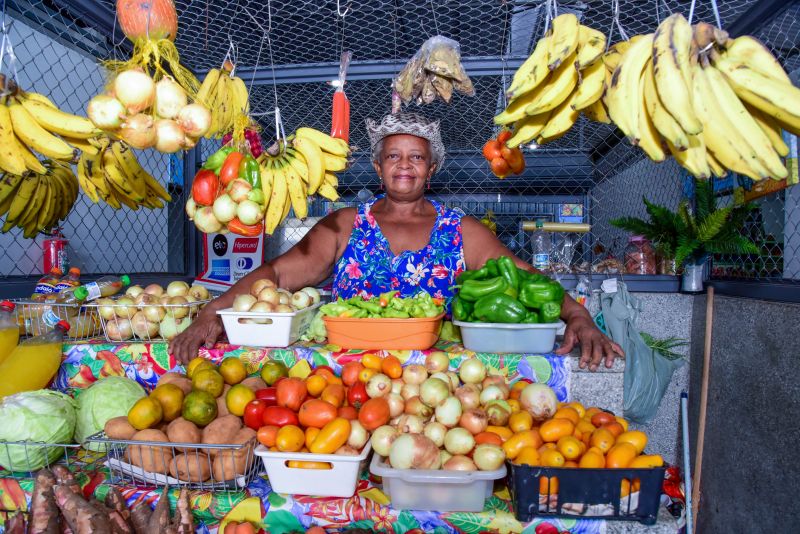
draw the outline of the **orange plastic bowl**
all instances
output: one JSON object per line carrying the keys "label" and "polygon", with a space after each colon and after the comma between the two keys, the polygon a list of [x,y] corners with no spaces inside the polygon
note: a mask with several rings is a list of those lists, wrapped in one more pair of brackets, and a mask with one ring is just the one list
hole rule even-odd
{"label": "orange plastic bowl", "polygon": [[432,318],[411,318],[407,319],[391,318],[356,318],[324,317],[329,343],[349,349],[421,350],[429,349],[437,340],[444,313]]}

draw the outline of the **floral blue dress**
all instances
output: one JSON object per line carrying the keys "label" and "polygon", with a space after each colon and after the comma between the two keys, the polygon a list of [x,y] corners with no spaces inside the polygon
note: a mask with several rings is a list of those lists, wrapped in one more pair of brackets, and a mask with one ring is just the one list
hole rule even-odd
{"label": "floral blue dress", "polygon": [[405,251],[396,257],[392,252],[388,242],[370,211],[377,198],[359,206],[347,248],[336,264],[332,292],[333,298],[341,297],[346,299],[358,295],[369,298],[391,290],[398,290],[402,296],[412,296],[423,289],[434,297],[443,298],[446,303],[448,315],[456,278],[465,268],[463,248],[461,219],[465,213],[458,208],[450,209],[430,199],[437,213],[428,245],[417,251]]}

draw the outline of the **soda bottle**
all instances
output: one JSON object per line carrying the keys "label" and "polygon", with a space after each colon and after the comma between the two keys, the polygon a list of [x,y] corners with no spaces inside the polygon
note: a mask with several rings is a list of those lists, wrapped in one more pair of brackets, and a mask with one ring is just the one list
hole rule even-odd
{"label": "soda bottle", "polygon": [[68,275],[63,278],[60,281],[55,287],[55,292],[59,293],[63,290],[80,286],[80,276],[81,272],[79,268],[73,267],[69,269]]}
{"label": "soda bottle", "polygon": [[44,295],[56,292],[55,289],[63,275],[63,271],[57,266],[51,268],[49,272],[38,281],[35,287],[33,299],[39,299],[41,298],[34,295]]}
{"label": "soda bottle", "polygon": [[533,250],[533,265],[538,271],[546,272],[550,271],[551,236],[549,232],[542,229],[542,221],[537,221],[537,230],[533,232],[532,240]]}
{"label": "soda bottle", "polygon": [[0,399],[15,393],[42,389],[50,383],[58,370],[62,359],[62,345],[65,334],[69,331],[70,327],[66,321],[59,321],[50,332],[24,341],[16,347],[0,366]]}
{"label": "soda bottle", "polygon": [[19,339],[19,326],[14,316],[15,304],[9,301],[4,301],[0,303],[0,364],[6,360],[18,343]]}

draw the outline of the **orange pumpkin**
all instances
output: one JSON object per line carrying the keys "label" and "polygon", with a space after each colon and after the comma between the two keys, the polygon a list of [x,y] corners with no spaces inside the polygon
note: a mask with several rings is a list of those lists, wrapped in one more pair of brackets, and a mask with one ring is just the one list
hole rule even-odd
{"label": "orange pumpkin", "polygon": [[124,34],[132,41],[149,38],[150,40],[167,39],[174,41],[177,31],[177,15],[173,0],[117,0],[116,5],[119,22]]}

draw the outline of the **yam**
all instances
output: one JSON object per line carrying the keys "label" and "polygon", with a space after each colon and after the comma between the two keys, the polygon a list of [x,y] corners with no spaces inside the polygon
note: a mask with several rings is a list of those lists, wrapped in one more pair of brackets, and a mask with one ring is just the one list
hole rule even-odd
{"label": "yam", "polygon": [[131,513],[124,498],[116,488],[112,486],[107,493],[105,500],[105,505],[119,514],[126,523],[129,523],[130,519]]}
{"label": "yam", "polygon": [[180,454],[174,457],[170,463],[169,470],[170,474],[175,478],[184,482],[205,482],[210,478],[211,472],[211,461],[207,454],[196,452],[188,454]]}
{"label": "yam", "polygon": [[131,512],[131,523],[133,524],[134,532],[137,534],[150,534],[148,530],[149,522],[152,515],[152,511],[149,505],[144,502],[140,502],[134,506]]}
{"label": "yam", "polygon": [[75,534],[112,534],[110,524],[107,517],[80,496],[74,492],[69,487],[58,484],[54,488],[54,493],[56,501],[68,525]]}
{"label": "yam", "polygon": [[[181,417],[179,417],[168,424],[166,433],[170,442],[177,443],[188,443],[199,444],[201,439],[201,431],[195,424]],[[182,452],[190,452],[192,449],[176,447],[176,450]]]}
{"label": "yam", "polygon": [[[228,444],[233,443],[233,439],[236,434],[242,427],[242,423],[239,417],[232,415],[228,415],[218,418],[213,421],[202,430],[202,444]],[[212,457],[221,450],[211,449],[210,453]]]}
{"label": "yam", "polygon": [[[129,445],[125,452],[125,457],[128,462],[152,473],[160,473],[165,474],[169,472],[169,465],[173,457],[173,452],[171,447],[162,447],[142,445]],[[167,435],[158,430],[152,429],[147,429],[137,432],[132,438],[133,441],[143,441],[168,442]]]}
{"label": "yam", "polygon": [[[26,530],[26,524],[24,515],[20,511],[14,515],[10,517],[7,521],[5,525],[5,534],[25,534]],[[31,532],[39,532],[37,531],[31,530]]]}
{"label": "yam", "polygon": [[66,466],[58,464],[51,467],[52,472],[55,477],[58,484],[66,487],[72,491],[72,492],[82,496],[81,488],[75,479],[73,474]]}
{"label": "yam", "polygon": [[189,499],[189,494],[187,488],[182,488],[176,505],[176,511],[175,515],[174,526],[178,534],[194,534],[195,530],[193,522],[192,510]]}
{"label": "yam", "polygon": [[36,475],[34,489],[31,498],[30,528],[31,532],[35,532],[43,534],[57,534],[60,532],[59,525],[59,512],[54,497],[53,488],[56,483],[56,478],[50,470],[46,469],[41,469]]}
{"label": "yam", "polygon": [[182,374],[169,372],[171,373],[166,373],[160,377],[157,383],[159,385],[171,383],[179,387],[183,391],[184,395],[188,395],[192,390],[192,383],[189,378]]}
{"label": "yam", "polygon": [[247,378],[241,382],[241,384],[250,388],[255,392],[261,389],[268,387],[265,381],[258,376],[252,377]]}
{"label": "yam", "polygon": [[170,525],[169,487],[168,485],[165,485],[162,492],[155,509],[149,520],[148,527],[148,532],[155,534],[156,533],[164,533]]}
{"label": "yam", "polygon": [[108,438],[118,440],[130,440],[137,431],[129,422],[127,416],[120,416],[109,419],[104,426],[104,433]]}

